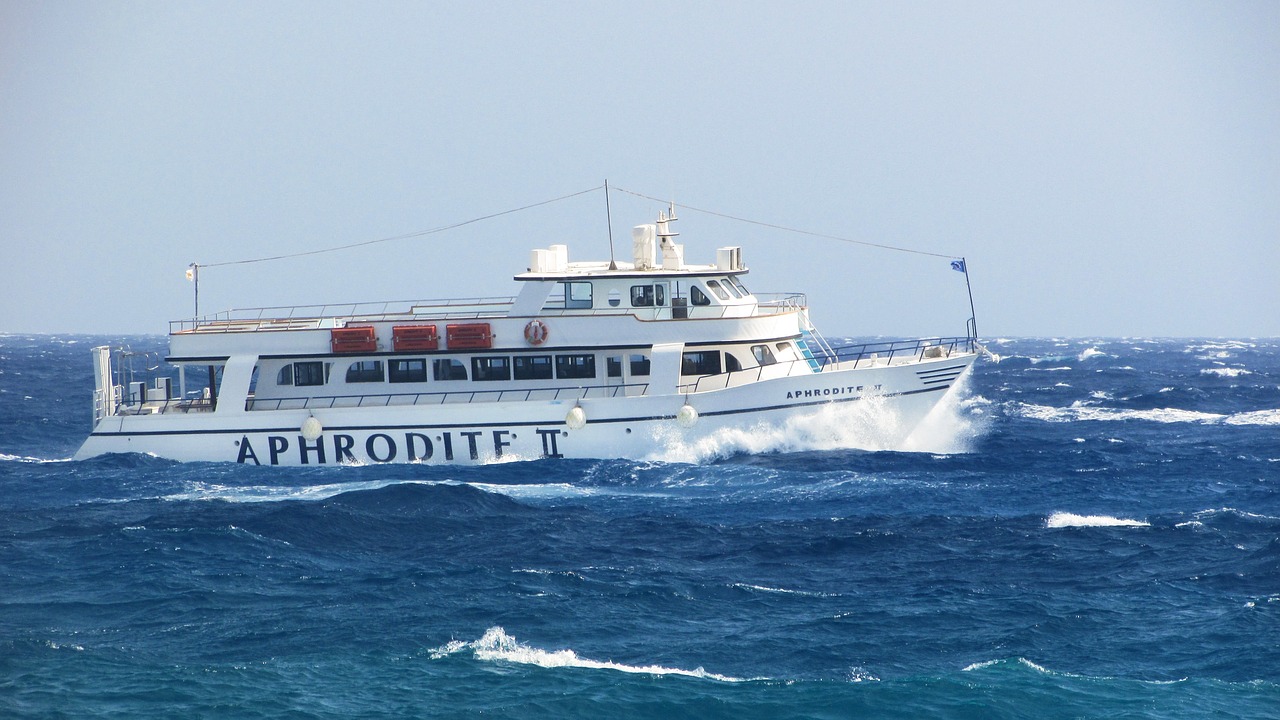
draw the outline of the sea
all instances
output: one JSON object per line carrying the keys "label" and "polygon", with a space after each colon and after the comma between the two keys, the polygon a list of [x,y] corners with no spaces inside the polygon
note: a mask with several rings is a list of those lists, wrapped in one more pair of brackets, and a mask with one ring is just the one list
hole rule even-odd
{"label": "sea", "polygon": [[656,445],[646,460],[521,460],[469,467],[413,465],[285,468],[174,462],[140,454],[69,460],[91,427],[91,346],[118,343],[163,357],[164,337],[0,335],[0,718],[1280,718],[1280,340],[1003,338],[985,341],[990,353],[912,437],[888,447],[875,427],[894,418],[834,415],[792,432],[741,432],[685,447]]}

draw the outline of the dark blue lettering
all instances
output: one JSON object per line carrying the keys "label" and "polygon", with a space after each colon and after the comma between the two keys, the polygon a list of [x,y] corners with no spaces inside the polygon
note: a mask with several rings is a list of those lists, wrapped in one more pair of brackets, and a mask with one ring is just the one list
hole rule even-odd
{"label": "dark blue lettering", "polygon": [[510,441],[504,441],[502,436],[511,435],[511,431],[501,430],[495,430],[493,433],[494,448],[495,456],[499,458],[503,456],[503,449],[510,446]]}
{"label": "dark blue lettering", "polygon": [[261,464],[255,454],[246,435],[245,434],[239,444],[239,452],[237,460],[238,463],[245,463],[246,459],[251,459],[256,466]]}
{"label": "dark blue lettering", "polygon": [[467,438],[469,445],[470,459],[475,460],[479,459],[477,444],[477,437],[483,434],[479,431],[475,431],[471,432],[461,432],[460,435]]}
{"label": "dark blue lettering", "polygon": [[[419,459],[425,460],[430,459],[433,455],[434,450],[433,445],[429,437],[420,433],[407,432],[405,436],[408,459],[411,463]],[[420,459],[416,450],[417,445],[416,440],[421,440],[424,450]]]}
{"label": "dark blue lettering", "polygon": [[334,453],[336,462],[355,462],[356,459],[351,451],[355,442],[353,436],[342,434],[338,434],[334,436]]}
{"label": "dark blue lettering", "polygon": [[448,431],[443,434],[443,443],[445,451],[445,461],[452,461],[454,458],[451,435]]}
{"label": "dark blue lettering", "polygon": [[540,435],[542,442],[543,456],[551,458],[560,458],[564,456],[558,452],[557,439],[560,431],[557,429],[550,430],[538,429],[535,431]]}
{"label": "dark blue lettering", "polygon": [[317,460],[318,464],[326,464],[326,459],[324,446],[322,437],[317,438],[314,445],[308,445],[304,436],[298,436],[301,464],[305,465],[310,463],[308,457],[310,452],[315,452],[317,456]]}
{"label": "dark blue lettering", "polygon": [[274,466],[279,464],[279,457],[288,447],[288,443],[287,438],[279,436],[269,436],[268,438],[270,457],[270,464]]}
{"label": "dark blue lettering", "polygon": [[[379,463],[390,462],[397,456],[397,448],[395,442],[390,436],[380,433],[375,433],[366,439],[366,452],[369,458]],[[387,446],[387,453],[385,457],[380,457],[375,451],[375,445],[374,441],[381,437],[385,442]]]}

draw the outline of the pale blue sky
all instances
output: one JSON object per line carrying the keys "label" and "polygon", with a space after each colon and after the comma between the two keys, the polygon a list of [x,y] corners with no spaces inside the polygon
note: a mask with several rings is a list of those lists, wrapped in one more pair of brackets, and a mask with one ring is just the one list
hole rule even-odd
{"label": "pale blue sky", "polygon": [[[2,0],[0,24],[0,332],[160,332],[193,310],[185,266],[309,250],[420,231],[597,186],[603,181],[690,205],[818,232],[968,258],[983,335],[1280,335],[1280,4],[1272,2],[329,3],[37,2]],[[206,271],[200,309],[387,299],[511,294],[532,248],[565,241],[574,260],[607,256],[603,194],[593,194],[452,232],[293,261]],[[742,244],[754,291],[806,290],[826,334],[961,334],[968,312],[962,277],[944,261],[772,231],[684,211],[678,224],[690,262],[712,262],[717,245]],[[654,220],[658,205],[615,194],[612,225],[622,248],[632,225]]]}

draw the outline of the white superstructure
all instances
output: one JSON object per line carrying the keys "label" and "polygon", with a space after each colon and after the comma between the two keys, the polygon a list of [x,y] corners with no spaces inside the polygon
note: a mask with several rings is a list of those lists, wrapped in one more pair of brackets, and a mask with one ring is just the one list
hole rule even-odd
{"label": "white superstructure", "polygon": [[516,297],[234,311],[171,324],[169,360],[178,374],[135,383],[123,370],[120,349],[95,347],[94,429],[75,457],[136,451],[184,461],[225,461],[264,465],[408,462],[481,462],[504,457],[652,457],[673,431],[690,440],[730,428],[775,427],[833,404],[876,398],[889,406],[904,433],[917,424],[975,361],[975,338],[939,338],[831,348],[810,324],[804,295],[764,296],[749,292],[740,278],[748,272],[737,246],[718,249],[714,265],[688,265],[665,213],[657,223],[634,228],[631,262],[570,262],[564,244],[533,251]]}

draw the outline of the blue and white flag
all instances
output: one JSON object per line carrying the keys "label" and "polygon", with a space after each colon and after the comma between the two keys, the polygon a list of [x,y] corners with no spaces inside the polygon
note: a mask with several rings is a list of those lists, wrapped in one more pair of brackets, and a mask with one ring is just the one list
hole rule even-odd
{"label": "blue and white flag", "polygon": [[953,260],[950,264],[952,269],[956,271],[962,272],[967,274],[967,271],[965,262],[962,258],[961,260]]}

